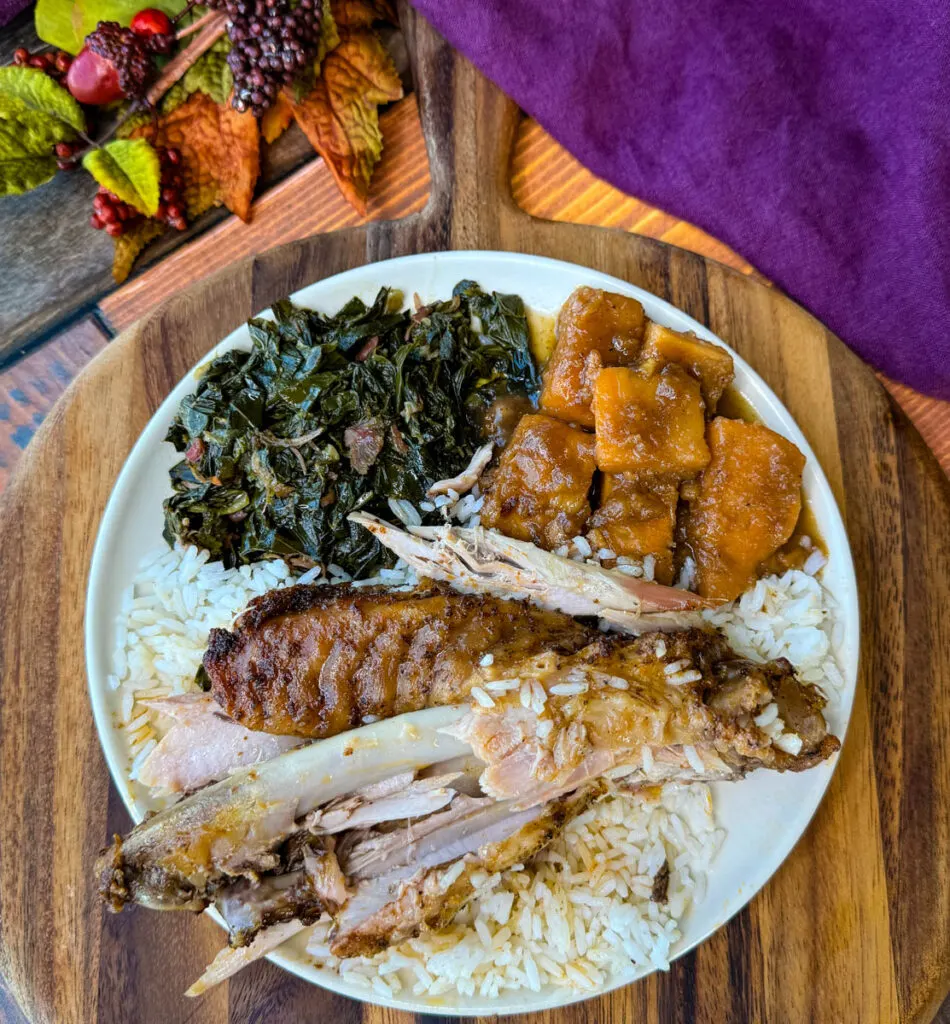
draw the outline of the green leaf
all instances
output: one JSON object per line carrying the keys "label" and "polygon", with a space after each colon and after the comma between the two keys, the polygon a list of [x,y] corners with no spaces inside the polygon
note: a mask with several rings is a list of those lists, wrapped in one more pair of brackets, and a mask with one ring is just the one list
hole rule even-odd
{"label": "green leaf", "polygon": [[[35,26],[37,34],[46,43],[75,55],[83,46],[84,38],[95,29],[99,21],[115,21],[127,27],[132,18],[143,6],[142,0],[37,0],[35,12]],[[157,7],[171,16],[176,14],[183,5],[182,0],[150,0],[148,6]]]}
{"label": "green leaf", "polygon": [[198,91],[205,93],[218,105],[224,105],[229,98],[233,85],[233,76],[227,61],[227,55],[231,47],[230,40],[223,36],[191,66],[184,75],[167,93],[161,104],[162,113],[167,115],[183,103],[189,96]]}
{"label": "green leaf", "polygon": [[76,132],[85,130],[85,119],[81,107],[66,89],[55,82],[40,69],[26,67],[8,66],[0,68],[0,97],[17,102],[28,111],[63,123]]}
{"label": "green leaf", "polygon": [[331,8],[330,0],[322,0],[322,15],[320,29],[320,35],[316,60],[316,65],[318,69],[325,56],[339,45],[341,38]]}
{"label": "green leaf", "polygon": [[103,148],[90,151],[83,159],[83,165],[100,184],[150,218],[156,214],[159,203],[160,179],[160,162],[155,149],[144,139],[130,140],[117,140],[107,143]]}
{"label": "green leaf", "polygon": [[56,160],[49,150],[44,154],[35,154],[19,145],[20,140],[11,137],[5,128],[0,124],[0,196],[22,194],[43,184],[55,176],[57,169]]}
{"label": "green leaf", "polygon": [[0,195],[21,194],[49,181],[56,174],[57,166],[52,150],[55,143],[75,138],[75,130],[65,121],[41,112],[10,92],[0,91]]}

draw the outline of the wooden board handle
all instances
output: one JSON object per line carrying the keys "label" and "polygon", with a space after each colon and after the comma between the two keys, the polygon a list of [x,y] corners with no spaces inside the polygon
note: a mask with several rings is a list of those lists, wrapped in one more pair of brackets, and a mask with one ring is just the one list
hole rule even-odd
{"label": "wooden board handle", "polygon": [[482,248],[499,244],[502,219],[526,217],[515,205],[510,191],[509,168],[515,128],[520,114],[516,105],[449,45],[421,15],[401,0],[399,14],[413,73],[430,166],[431,194],[424,216],[429,221],[430,248]]}

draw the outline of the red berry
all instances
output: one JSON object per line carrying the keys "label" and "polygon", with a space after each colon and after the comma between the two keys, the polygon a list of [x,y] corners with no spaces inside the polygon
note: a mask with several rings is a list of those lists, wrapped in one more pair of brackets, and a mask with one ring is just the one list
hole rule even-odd
{"label": "red berry", "polygon": [[41,55],[36,55],[29,58],[28,63],[29,66],[43,70],[46,68],[46,59]]}
{"label": "red berry", "polygon": [[130,29],[138,35],[145,37],[171,35],[174,30],[170,18],[161,10],[154,8],[147,8],[138,12],[132,19]]}
{"label": "red berry", "polygon": [[14,52],[14,62],[16,65],[23,66],[29,63],[30,56],[29,51],[24,47],[19,47]]}
{"label": "red berry", "polygon": [[106,224],[105,230],[110,237],[116,238],[122,235],[124,230],[121,223],[117,222],[110,222]]}
{"label": "red berry", "polygon": [[173,164],[179,164],[181,157],[180,151],[176,149],[168,149],[166,153],[168,161]]}
{"label": "red berry", "polygon": [[104,222],[98,215],[94,214],[90,217],[89,223],[91,227],[97,230],[101,230],[104,226]]}
{"label": "red berry", "polygon": [[177,204],[169,204],[167,211],[167,218],[172,221],[180,220],[184,214],[183,208]]}
{"label": "red berry", "polygon": [[56,54],[55,61],[55,66],[58,71],[65,74],[70,68],[72,61],[72,56],[64,51],[60,51]]}
{"label": "red berry", "polygon": [[106,59],[85,46],[71,63],[66,78],[67,87],[76,100],[85,104],[98,106],[107,104],[125,96],[114,65]]}
{"label": "red berry", "polygon": [[62,159],[69,159],[73,154],[73,147],[71,143],[62,142],[55,145],[55,150],[56,156]]}

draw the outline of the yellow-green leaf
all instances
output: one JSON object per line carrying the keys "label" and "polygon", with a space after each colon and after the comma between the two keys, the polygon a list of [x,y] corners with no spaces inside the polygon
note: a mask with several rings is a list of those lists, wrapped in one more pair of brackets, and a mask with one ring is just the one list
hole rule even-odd
{"label": "yellow-green leaf", "polygon": [[160,163],[156,150],[144,139],[118,140],[107,143],[103,148],[90,151],[83,159],[83,165],[101,185],[148,217],[154,216],[158,210],[160,187]]}
{"label": "yellow-green leaf", "polygon": [[183,76],[166,94],[161,104],[162,114],[170,114],[195,92],[203,92],[217,104],[222,105],[227,102],[233,87],[233,76],[227,61],[227,55],[231,47],[230,39],[223,35],[187,70]]}
{"label": "yellow-green leaf", "polygon": [[85,129],[85,119],[81,107],[67,90],[55,82],[41,70],[29,67],[8,66],[0,68],[0,96],[13,101],[32,113],[61,122],[72,130],[71,134]]}
{"label": "yellow-green leaf", "polygon": [[127,27],[133,16],[145,6],[157,7],[171,16],[177,13],[184,4],[181,0],[116,0],[37,0],[35,12],[35,26],[37,34],[46,43],[75,55],[82,47],[85,36],[95,29],[99,21],[115,21]]}

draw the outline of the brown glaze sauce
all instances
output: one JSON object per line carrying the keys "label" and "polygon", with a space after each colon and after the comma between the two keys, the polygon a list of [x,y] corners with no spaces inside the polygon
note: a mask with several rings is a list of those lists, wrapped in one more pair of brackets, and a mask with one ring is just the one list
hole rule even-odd
{"label": "brown glaze sauce", "polygon": [[[482,433],[486,440],[490,440],[500,447],[506,446],[522,416],[536,410],[536,403],[524,395],[507,395],[497,398],[485,411],[482,427]],[[539,312],[526,307],[526,317],[528,322],[530,351],[539,370],[543,370],[550,358],[556,344],[554,315]]]}
{"label": "brown glaze sauce", "polygon": [[505,395],[498,398],[486,408],[482,425],[482,433],[486,440],[491,440],[496,446],[506,447],[519,421],[524,415],[536,411],[532,400],[523,395]]}

